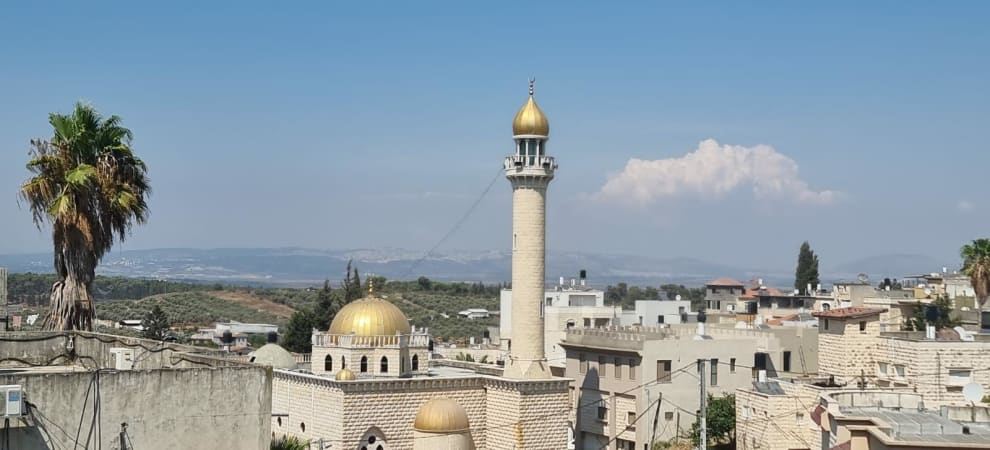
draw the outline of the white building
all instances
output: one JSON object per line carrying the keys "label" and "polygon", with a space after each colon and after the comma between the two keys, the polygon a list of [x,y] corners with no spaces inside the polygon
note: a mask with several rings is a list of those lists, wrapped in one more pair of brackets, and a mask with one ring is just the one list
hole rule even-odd
{"label": "white building", "polygon": [[486,318],[490,317],[490,313],[487,309],[479,308],[470,308],[457,313],[462,317],[473,320],[476,319]]}
{"label": "white building", "polygon": [[661,327],[665,325],[687,323],[696,321],[697,312],[691,312],[691,305],[689,300],[635,300],[635,310],[626,310],[621,313],[621,326],[636,326]]}

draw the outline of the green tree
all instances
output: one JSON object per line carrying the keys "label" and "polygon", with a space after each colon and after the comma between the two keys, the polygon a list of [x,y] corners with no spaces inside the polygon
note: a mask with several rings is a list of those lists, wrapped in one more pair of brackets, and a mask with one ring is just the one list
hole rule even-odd
{"label": "green tree", "polygon": [[432,286],[432,283],[430,279],[424,276],[420,276],[417,280],[417,283],[420,289],[426,291],[431,290]]}
{"label": "green tree", "polygon": [[169,335],[170,327],[169,319],[166,313],[159,305],[155,305],[144,317],[141,324],[143,329],[141,332],[143,338],[162,341]]}
{"label": "green tree", "polygon": [[974,240],[971,244],[964,245],[959,252],[963,260],[962,272],[970,277],[970,281],[975,293],[977,303],[978,321],[981,331],[983,324],[983,313],[984,306],[990,293],[990,239],[984,238]]}
{"label": "green tree", "polygon": [[328,330],[332,320],[343,305],[341,296],[332,289],[329,280],[325,280],[324,285],[317,293],[317,302],[311,320],[311,326],[321,330]]}
{"label": "green tree", "polygon": [[[707,403],[706,418],[707,435],[709,444],[722,443],[734,444],[730,447],[734,449],[735,437],[735,398],[734,394],[725,394],[719,398],[709,394]],[[692,424],[691,431],[692,439],[696,447],[700,442],[700,424],[697,420]]]}
{"label": "green tree", "polygon": [[145,197],[151,192],[145,163],[134,154],[131,147],[132,132],[121,126],[121,119],[116,115],[105,119],[90,105],[78,103],[71,115],[53,113],[48,116],[54,133],[50,140],[36,139],[31,141],[30,159],[26,165],[31,177],[20,187],[20,196],[30,207],[34,222],[40,229],[46,222],[52,226],[55,272],[58,277],[50,291],[50,306],[43,328],[50,330],[92,330],[94,314],[92,291],[96,266],[117,240],[123,241],[134,223],[143,224],[149,212]]}
{"label": "green tree", "polygon": [[285,332],[281,340],[281,345],[289,351],[299,353],[311,353],[312,348],[311,341],[313,326],[313,313],[306,311],[297,311],[294,312],[285,328]]}
{"label": "green tree", "polygon": [[271,440],[270,446],[270,450],[309,450],[310,446],[308,443],[294,436],[283,435]]}
{"label": "green tree", "polygon": [[817,255],[811,250],[809,242],[805,240],[800,248],[794,284],[794,288],[807,295],[811,293],[806,291],[809,283],[813,289],[820,283],[819,272],[819,260]]}
{"label": "green tree", "polygon": [[[959,322],[951,318],[950,315],[952,310],[951,303],[947,296],[941,296],[931,303],[937,308],[938,314],[938,318],[934,323],[936,329],[949,328],[957,326]],[[927,320],[925,310],[926,305],[917,300],[913,306],[910,316],[907,316],[903,325],[903,329],[907,331],[921,331],[925,330]]]}
{"label": "green tree", "polygon": [[364,295],[361,288],[361,280],[357,268],[352,266],[352,262],[348,261],[346,272],[342,287],[344,292],[344,304],[350,303],[352,301],[363,297]]}

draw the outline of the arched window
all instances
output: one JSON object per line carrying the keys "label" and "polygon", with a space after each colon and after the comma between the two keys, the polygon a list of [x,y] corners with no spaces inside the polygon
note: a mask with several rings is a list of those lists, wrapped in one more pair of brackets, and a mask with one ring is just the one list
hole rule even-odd
{"label": "arched window", "polygon": [[400,374],[406,373],[405,372],[405,358],[402,358],[400,355],[400,371],[399,369]]}
{"label": "arched window", "polygon": [[343,356],[341,358],[341,369],[345,369],[346,367],[346,358],[347,357]]}
{"label": "arched window", "polygon": [[365,374],[368,370],[368,361],[366,356],[362,356],[360,363],[360,372]]}
{"label": "arched window", "polygon": [[412,371],[417,371],[418,369],[418,355],[414,354],[412,357],[411,362]]}
{"label": "arched window", "polygon": [[329,372],[333,370],[333,360],[332,356],[328,354],[325,358],[325,363],[324,370]]}
{"label": "arched window", "polygon": [[380,372],[384,374],[389,372],[388,371],[388,361],[387,357],[383,356],[381,359],[380,364]]}

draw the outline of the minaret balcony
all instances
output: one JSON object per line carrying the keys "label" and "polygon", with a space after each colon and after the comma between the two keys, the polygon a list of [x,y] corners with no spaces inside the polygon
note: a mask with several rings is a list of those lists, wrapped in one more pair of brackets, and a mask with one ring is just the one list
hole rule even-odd
{"label": "minaret balcony", "polygon": [[504,167],[508,175],[514,174],[527,175],[552,175],[555,169],[557,169],[557,164],[554,157],[548,156],[527,156],[513,155],[505,158]]}

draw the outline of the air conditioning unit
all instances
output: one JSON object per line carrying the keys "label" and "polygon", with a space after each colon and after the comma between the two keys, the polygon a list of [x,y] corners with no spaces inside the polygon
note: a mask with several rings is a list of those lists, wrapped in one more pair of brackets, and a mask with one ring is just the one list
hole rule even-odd
{"label": "air conditioning unit", "polygon": [[16,417],[24,414],[24,408],[22,407],[23,399],[22,385],[0,385],[0,395],[4,395],[0,402],[0,416],[7,417]]}
{"label": "air conditioning unit", "polygon": [[129,370],[133,368],[134,362],[134,349],[128,348],[112,348],[109,350],[112,361],[112,366],[117,370]]}

